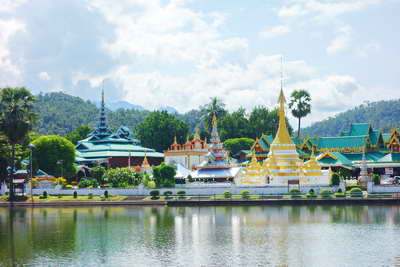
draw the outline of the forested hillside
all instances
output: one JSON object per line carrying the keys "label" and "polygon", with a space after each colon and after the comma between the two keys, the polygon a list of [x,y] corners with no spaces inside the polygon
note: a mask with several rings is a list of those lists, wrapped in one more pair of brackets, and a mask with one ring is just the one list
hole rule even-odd
{"label": "forested hillside", "polygon": [[400,127],[400,99],[398,100],[394,100],[373,102],[361,105],[345,112],[340,113],[335,116],[319,122],[317,122],[302,130],[303,135],[335,136],[344,130],[348,130],[351,123],[357,123],[368,122],[372,124],[373,128],[380,129],[385,133],[389,133],[392,128],[396,127]]}
{"label": "forested hillside", "polygon": [[[71,132],[80,126],[87,125],[93,128],[97,122],[99,114],[99,109],[96,104],[89,101],[84,101],[83,99],[59,92],[52,92],[54,93],[38,94],[35,106],[35,111],[38,115],[38,119],[33,130],[41,134],[55,134],[64,135]],[[120,108],[114,111],[107,110],[107,117],[109,125],[113,130],[122,125],[127,126],[132,129],[148,115],[151,111],[137,109],[136,106],[132,109],[126,109]],[[193,130],[200,121],[200,113],[197,111],[181,115],[177,115],[183,120],[188,122],[190,129]]]}

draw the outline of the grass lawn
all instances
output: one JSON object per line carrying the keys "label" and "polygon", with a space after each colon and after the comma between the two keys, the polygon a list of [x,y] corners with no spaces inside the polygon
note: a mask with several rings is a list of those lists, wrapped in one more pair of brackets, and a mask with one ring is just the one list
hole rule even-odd
{"label": "grass lawn", "polygon": [[[179,199],[176,197],[171,197],[167,199],[166,200],[165,196],[159,196],[159,199],[155,199],[158,200],[163,200],[161,201],[168,200],[190,200],[191,198],[192,197],[185,196],[184,199]],[[148,200],[152,201],[154,199],[151,199],[151,196],[148,196],[143,199],[144,200]]]}
{"label": "grass lawn", "polygon": [[[39,196],[34,196],[33,201],[36,202],[48,202],[77,201],[102,201],[102,199],[104,199],[103,202],[104,201],[122,201],[126,199],[128,197],[124,196],[112,196],[107,199],[105,199],[103,197],[97,196],[93,196],[92,200],[91,198],[90,200],[88,196],[78,196],[77,198],[73,198],[73,196],[61,196],[61,199],[57,196],[49,196],[45,199],[40,199]],[[4,196],[0,196],[0,201],[6,202],[8,197]],[[26,200],[26,202],[30,202],[32,201],[30,197]]]}

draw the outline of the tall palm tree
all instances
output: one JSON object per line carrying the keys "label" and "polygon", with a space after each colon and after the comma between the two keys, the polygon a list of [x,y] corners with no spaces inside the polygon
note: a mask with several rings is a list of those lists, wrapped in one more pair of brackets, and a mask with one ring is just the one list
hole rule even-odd
{"label": "tall palm tree", "polygon": [[200,107],[200,109],[202,113],[202,120],[205,126],[206,130],[210,131],[212,127],[212,122],[213,114],[215,113],[218,119],[222,119],[222,117],[226,115],[227,111],[225,109],[225,105],[222,101],[222,100],[217,97],[211,97],[210,99],[210,103]]}
{"label": "tall palm tree", "polygon": [[311,98],[309,93],[305,90],[296,90],[292,92],[290,100],[289,107],[291,110],[293,116],[297,118],[298,118],[298,137],[300,137],[300,132],[301,118],[305,117],[309,114],[311,113]]}
{"label": "tall palm tree", "polygon": [[[15,157],[16,145],[23,143],[29,132],[36,117],[33,111],[33,106],[35,98],[26,88],[23,87],[19,88],[6,88],[0,89],[0,130],[6,137],[12,148],[11,163],[13,174],[15,170]],[[13,177],[10,177],[10,201],[14,201],[14,192]]]}

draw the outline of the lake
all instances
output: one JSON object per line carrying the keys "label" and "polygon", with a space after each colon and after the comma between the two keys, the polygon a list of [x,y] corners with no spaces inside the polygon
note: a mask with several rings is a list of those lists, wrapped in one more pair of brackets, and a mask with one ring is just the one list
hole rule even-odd
{"label": "lake", "polygon": [[400,205],[335,205],[278,206],[170,207],[126,207],[16,208],[12,210],[0,207],[0,266],[196,266],[393,266],[400,265]]}

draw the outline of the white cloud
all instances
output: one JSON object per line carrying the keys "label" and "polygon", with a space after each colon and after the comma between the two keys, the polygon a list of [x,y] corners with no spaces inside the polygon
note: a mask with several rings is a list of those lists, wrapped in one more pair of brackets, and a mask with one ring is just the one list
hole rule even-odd
{"label": "white cloud", "polygon": [[10,52],[9,43],[14,34],[18,32],[24,30],[24,25],[19,21],[15,19],[1,20],[0,18],[0,86],[10,86],[15,85],[18,81],[20,77],[20,71],[18,67],[14,64],[10,58]]}
{"label": "white cloud", "polygon": [[272,38],[280,36],[285,35],[291,31],[291,30],[288,26],[284,25],[278,25],[267,29],[263,31],[259,34],[261,38],[266,39]]}
{"label": "white cloud", "polygon": [[328,54],[334,54],[347,51],[351,48],[352,34],[352,28],[348,25],[347,25],[340,27],[337,31],[336,36],[331,42],[327,48],[326,50]]}
{"label": "white cloud", "polygon": [[372,41],[368,43],[363,45],[356,50],[356,52],[359,57],[366,58],[372,53],[375,53],[381,51],[381,46],[378,42],[374,41]]}
{"label": "white cloud", "polygon": [[40,72],[38,75],[38,77],[42,80],[47,81],[51,80],[51,79],[50,75],[46,72]]}
{"label": "white cloud", "polygon": [[[115,25],[116,39],[105,44],[105,48],[115,57],[124,57],[135,58],[139,56],[150,57],[157,62],[174,63],[178,61],[183,61],[193,63],[198,67],[202,67],[216,64],[221,58],[225,52],[233,52],[239,50],[247,49],[247,43],[246,39],[236,37],[228,38],[222,38],[218,28],[226,21],[223,15],[215,12],[207,14],[196,12],[184,6],[186,1],[172,1],[166,4],[156,1],[123,1],[116,5],[107,1],[98,0],[92,2],[93,6],[99,9],[104,15],[109,23]],[[126,10],[141,10],[136,13],[127,13]]]}
{"label": "white cloud", "polygon": [[383,3],[383,0],[332,0],[292,0],[288,2],[288,4],[283,6],[277,10],[277,15],[284,19],[298,19],[311,18],[312,21],[316,21],[321,23],[325,23],[334,19],[344,14],[354,12],[360,11],[365,9],[372,5]]}
{"label": "white cloud", "polygon": [[3,12],[8,13],[14,11],[15,9],[29,1],[30,0],[2,0],[1,3],[0,8],[0,12]]}

